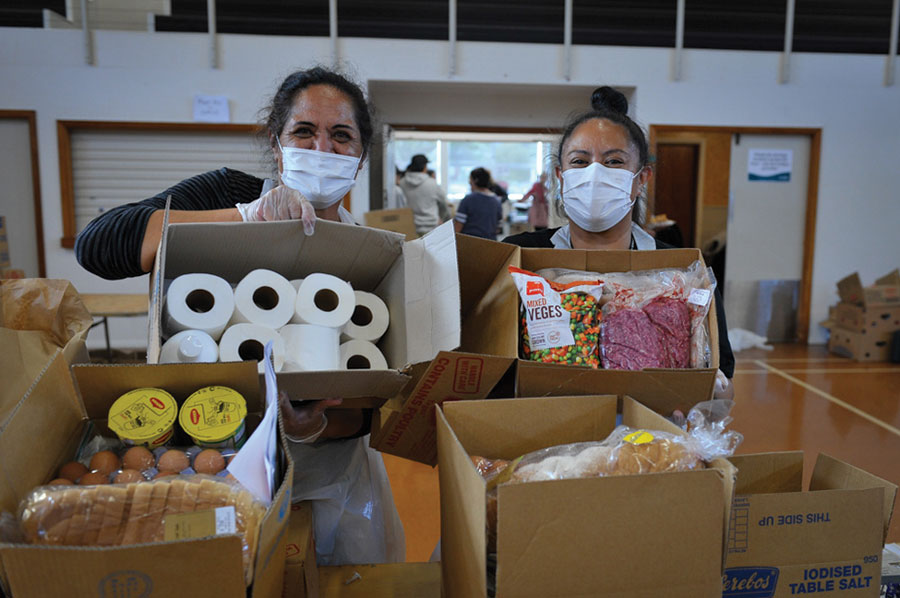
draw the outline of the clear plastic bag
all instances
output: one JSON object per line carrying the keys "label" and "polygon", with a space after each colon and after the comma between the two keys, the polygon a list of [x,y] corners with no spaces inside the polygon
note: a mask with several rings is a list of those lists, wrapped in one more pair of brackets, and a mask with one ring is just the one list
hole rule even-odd
{"label": "clear plastic bag", "polygon": [[399,562],[405,561],[405,542],[402,525],[396,510],[382,456],[369,447],[369,436],[361,438],[320,442],[311,444],[290,444],[295,465],[292,501],[312,500],[318,566]]}
{"label": "clear plastic bag", "polygon": [[687,268],[601,273],[552,268],[539,270],[537,274],[561,284],[587,277],[599,277],[603,282],[600,354],[602,366],[608,369],[683,368],[702,368],[710,365],[709,334],[705,323],[716,285],[713,272],[698,260]]}
{"label": "clear plastic bag", "polygon": [[92,486],[41,486],[29,493],[20,503],[19,518],[25,542],[35,544],[77,546],[122,546],[165,541],[165,517],[226,507],[223,517],[229,522],[232,510],[234,528],[221,533],[237,533],[241,538],[245,580],[248,586],[252,581],[259,529],[266,507],[241,485],[223,478],[203,475],[169,476],[152,481],[124,484],[108,484]]}

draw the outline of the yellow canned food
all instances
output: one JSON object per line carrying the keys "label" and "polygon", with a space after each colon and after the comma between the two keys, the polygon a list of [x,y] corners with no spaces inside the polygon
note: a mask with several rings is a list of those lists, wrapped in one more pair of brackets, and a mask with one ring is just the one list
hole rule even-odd
{"label": "yellow canned food", "polygon": [[179,422],[181,427],[194,441],[198,446],[209,448],[241,448],[246,438],[244,420],[247,414],[246,402],[242,395],[233,389],[222,386],[210,386],[199,389],[188,397],[180,409]]}
{"label": "yellow canned food", "polygon": [[164,390],[157,388],[138,388],[122,395],[113,404],[108,413],[108,427],[127,445],[139,445],[152,449],[163,445],[172,438],[178,411],[178,407],[174,397]]}

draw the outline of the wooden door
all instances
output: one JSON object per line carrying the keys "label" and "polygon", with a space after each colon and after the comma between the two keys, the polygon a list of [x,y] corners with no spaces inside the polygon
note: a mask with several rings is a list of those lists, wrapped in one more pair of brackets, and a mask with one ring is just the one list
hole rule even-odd
{"label": "wooden door", "polygon": [[[655,171],[655,214],[664,214],[676,222],[683,239],[683,247],[695,247],[696,216],[699,158],[699,145],[690,143],[661,143],[657,144],[657,159]],[[669,238],[661,236],[667,243]]]}

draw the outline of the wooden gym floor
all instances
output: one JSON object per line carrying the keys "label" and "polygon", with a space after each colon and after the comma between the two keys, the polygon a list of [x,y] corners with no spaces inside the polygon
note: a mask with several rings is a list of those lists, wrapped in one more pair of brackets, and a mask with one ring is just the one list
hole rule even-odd
{"label": "wooden gym floor", "polygon": [[[772,352],[754,349],[738,353],[735,377],[736,403],[731,427],[745,435],[738,454],[803,449],[805,457],[805,486],[809,480],[817,454],[823,452],[857,466],[896,484],[900,484],[900,365],[885,363],[859,363],[827,353],[823,346],[777,345]],[[388,455],[384,455],[398,510],[405,527],[408,562],[428,561],[440,534],[439,496],[437,469]],[[900,513],[895,512],[887,542],[900,542]]]}

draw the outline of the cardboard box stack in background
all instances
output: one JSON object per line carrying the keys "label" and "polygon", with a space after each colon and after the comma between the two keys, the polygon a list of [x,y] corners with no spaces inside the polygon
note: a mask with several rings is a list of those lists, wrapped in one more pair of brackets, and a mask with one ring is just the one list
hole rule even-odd
{"label": "cardboard box stack in background", "polygon": [[[615,476],[502,485],[498,489],[496,592],[498,596],[589,596],[721,598],[726,530],[735,474],[732,464],[717,458],[708,469],[674,473]],[[487,584],[485,481],[474,467],[470,456],[511,459],[535,450],[559,444],[605,439],[615,426],[617,409],[620,405],[625,425],[680,434],[680,429],[629,397],[586,396],[572,397],[502,399],[450,402],[437,412],[441,508],[443,596],[486,596]]]}
{"label": "cardboard box stack in background", "polygon": [[[14,598],[43,598],[47,596],[118,596],[125,587],[134,595],[189,596],[196,598],[277,598],[282,596],[286,534],[294,467],[282,438],[277,442],[275,495],[260,524],[256,552],[251,557],[255,567],[252,587],[245,586],[241,538],[232,534],[197,539],[126,546],[79,546],[0,544],[0,580]],[[59,352],[0,428],[0,451],[3,467],[0,477],[0,510],[16,513],[21,500],[36,487],[54,478],[60,465],[75,458],[81,445],[98,433],[107,433],[108,409],[123,392],[142,387],[166,388],[180,404],[193,391],[212,384],[232,387],[246,397],[248,432],[260,421],[264,403],[255,364],[245,362],[225,364],[119,365],[77,365],[71,369]]]}
{"label": "cardboard box stack in background", "polygon": [[412,208],[400,208],[389,210],[375,210],[364,213],[364,217],[366,226],[399,233],[404,234],[407,241],[410,241],[418,237],[415,227]]}
{"label": "cardboard box stack in background", "polygon": [[818,456],[808,491],[801,491],[803,475],[803,453],[798,451],[736,456],[728,459],[739,469],[732,508],[723,597],[730,598],[752,596],[776,598],[807,594],[828,597],[877,596],[882,564],[881,555],[898,486],[824,454]]}
{"label": "cardboard box stack in background", "polygon": [[860,361],[889,361],[892,337],[900,328],[900,269],[894,271],[876,280],[875,285],[863,287],[858,273],[853,273],[837,283],[840,301],[830,313],[828,321],[822,324],[830,328],[829,351]]}

